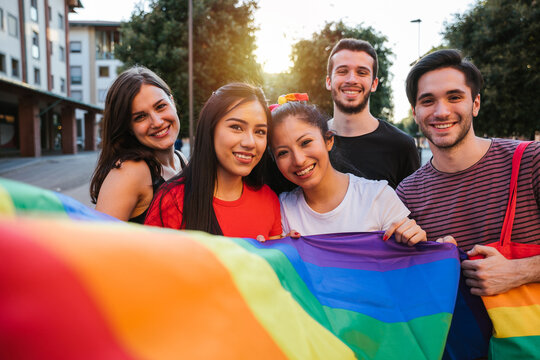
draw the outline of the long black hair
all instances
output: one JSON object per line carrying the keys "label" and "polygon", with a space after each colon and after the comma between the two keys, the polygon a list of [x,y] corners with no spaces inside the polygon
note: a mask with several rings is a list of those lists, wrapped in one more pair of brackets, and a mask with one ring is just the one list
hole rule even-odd
{"label": "long black hair", "polygon": [[[277,126],[290,116],[294,116],[311,125],[319,129],[324,140],[328,140],[335,136],[333,132],[329,130],[328,125],[329,117],[318,109],[316,105],[303,102],[288,102],[275,108],[272,112],[272,121],[269,127],[268,136],[270,147],[272,146],[272,134]],[[290,191],[298,186],[285,178],[274,161],[266,167],[266,177],[268,180],[268,185],[278,194],[285,191]],[[351,173],[357,176],[363,177],[363,174],[353,165],[343,157],[337,148],[334,145],[329,154],[330,162],[333,168],[341,172],[347,173]]]}
{"label": "long black hair", "polygon": [[[198,122],[195,139],[188,165],[177,175],[162,186],[160,193],[153,201],[159,201],[160,217],[163,225],[162,210],[162,196],[175,186],[184,185],[184,195],[182,209],[181,229],[199,230],[218,235],[223,235],[215,214],[213,206],[213,198],[217,175],[218,162],[214,145],[214,134],[217,123],[228,113],[242,104],[254,101],[258,102],[264,109],[269,127],[271,118],[263,92],[260,88],[244,83],[231,83],[221,87],[211,95],[202,108]],[[266,150],[260,161],[253,169],[249,175],[243,178],[244,184],[258,190],[263,184],[263,175],[268,156]]]}
{"label": "long black hair", "polygon": [[147,68],[140,66],[135,66],[120,74],[110,87],[106,97],[104,115],[102,122],[102,148],[97,165],[92,177],[90,188],[91,201],[95,204],[104,180],[113,168],[119,168],[124,161],[131,160],[144,160],[148,165],[153,179],[159,178],[163,167],[154,154],[154,150],[140,143],[133,134],[131,130],[132,108],[133,100],[140,90],[143,84],[155,86],[161,89],[171,98],[171,91],[167,84],[157,75]]}

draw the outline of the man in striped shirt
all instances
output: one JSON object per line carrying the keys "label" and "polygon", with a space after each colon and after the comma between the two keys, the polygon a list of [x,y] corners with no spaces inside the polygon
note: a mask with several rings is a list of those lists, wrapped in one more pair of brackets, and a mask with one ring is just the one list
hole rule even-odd
{"label": "man in striped shirt", "polygon": [[[456,50],[441,50],[425,56],[411,70],[406,81],[407,96],[412,107],[415,120],[428,141],[433,154],[432,160],[403,181],[397,188],[398,195],[411,212],[411,217],[428,233],[428,240],[455,240],[460,248],[467,251],[470,256],[485,255],[483,260],[467,260],[462,263],[462,269],[473,294],[480,295],[491,295],[501,293],[526,283],[540,282],[540,256],[517,260],[507,260],[496,249],[481,245],[499,241],[509,195],[509,187],[513,153],[519,142],[505,139],[487,139],[475,136],[472,120],[480,110],[480,90],[484,82],[479,70]],[[512,242],[540,244],[540,144],[534,141],[526,150],[523,156],[519,174],[516,213],[512,235]]]}

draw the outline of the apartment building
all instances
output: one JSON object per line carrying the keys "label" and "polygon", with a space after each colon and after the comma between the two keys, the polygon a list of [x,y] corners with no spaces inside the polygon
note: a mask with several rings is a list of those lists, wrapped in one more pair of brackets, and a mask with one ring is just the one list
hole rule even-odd
{"label": "apartment building", "polygon": [[102,112],[102,107],[71,98],[69,55],[68,57],[69,34],[68,13],[82,6],[79,0],[0,0],[0,155],[40,156],[42,152],[60,150],[64,153],[77,153],[77,125],[75,119],[75,109],[84,110],[86,140],[85,149],[96,149],[95,115]]}
{"label": "apartment building", "polygon": [[[121,23],[108,21],[69,21],[70,33],[69,53],[70,63],[70,76],[71,96],[77,100],[103,107],[108,89],[116,77],[122,64],[120,60],[116,59],[114,53],[115,47],[120,41],[120,35],[119,30]],[[82,131],[76,135],[80,138],[85,138],[84,111],[77,109],[76,114],[77,123],[82,125],[77,127]],[[99,114],[97,118],[98,128],[101,118]]]}

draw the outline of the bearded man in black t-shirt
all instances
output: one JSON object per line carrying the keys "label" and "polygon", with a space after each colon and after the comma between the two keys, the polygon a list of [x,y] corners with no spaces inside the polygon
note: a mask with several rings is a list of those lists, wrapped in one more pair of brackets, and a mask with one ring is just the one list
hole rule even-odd
{"label": "bearded man in black t-shirt", "polygon": [[369,108],[369,95],[376,90],[378,85],[377,70],[378,64],[377,55],[373,47],[366,41],[354,39],[342,39],[334,47],[329,55],[326,82],[327,89],[331,91],[334,104],[334,118],[329,121],[329,128],[335,132],[335,145],[341,155],[362,174],[365,178],[377,180],[387,180],[390,186],[394,188],[406,177],[419,168],[420,164],[419,155],[413,138],[387,122],[378,119],[371,115]]}

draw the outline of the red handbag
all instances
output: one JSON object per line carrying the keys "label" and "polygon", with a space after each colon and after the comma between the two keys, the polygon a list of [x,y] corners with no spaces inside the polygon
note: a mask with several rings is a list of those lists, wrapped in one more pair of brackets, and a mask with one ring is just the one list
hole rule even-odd
{"label": "red handbag", "polygon": [[[489,359],[540,359],[540,283],[529,283],[510,290],[504,293],[492,296],[481,296],[493,324],[493,333],[489,347]],[[514,153],[512,164],[512,171],[510,183],[510,194],[500,239],[500,241],[486,245],[495,248],[508,259],[518,259],[540,255],[540,245],[532,244],[512,243],[511,238],[512,228],[514,221],[517,196],[517,181],[521,159],[525,148],[532,142],[521,142]]]}

